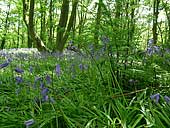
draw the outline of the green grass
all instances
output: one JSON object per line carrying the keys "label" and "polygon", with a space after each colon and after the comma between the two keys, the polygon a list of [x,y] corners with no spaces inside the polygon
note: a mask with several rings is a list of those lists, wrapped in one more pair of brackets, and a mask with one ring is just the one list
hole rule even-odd
{"label": "green grass", "polygon": [[[27,59],[14,58],[10,65],[4,68],[0,69],[0,128],[22,128],[26,127],[24,122],[31,119],[35,121],[30,127],[35,128],[112,128],[141,128],[145,127],[158,128],[168,128],[170,125],[170,104],[166,103],[163,97],[165,95],[169,95],[169,73],[167,69],[159,63],[153,63],[153,58],[143,65],[142,62],[130,64],[124,70],[124,63],[121,59],[117,64],[115,60],[109,61],[110,57],[101,58],[95,60],[91,58],[77,58],[79,57],[70,58],[46,56],[41,58],[35,58],[31,57]],[[48,97],[47,101],[42,101],[41,86],[42,84],[50,90],[47,93]],[[161,97],[158,104],[149,98],[151,95],[156,93],[160,93]],[[57,76],[55,69],[57,64],[59,64],[61,69],[60,76]],[[23,82],[17,84],[15,78],[16,76],[20,76],[23,78]],[[20,74],[13,71],[17,67],[23,69],[24,73]],[[51,83],[49,84],[46,79],[46,75],[51,76]],[[36,77],[41,77],[42,80],[35,82]],[[31,65],[33,68],[33,72],[28,71]],[[136,81],[133,83],[129,82],[130,78]],[[84,67],[85,66],[83,70],[79,67],[81,63]],[[2,64],[6,58],[1,58],[1,62]]]}

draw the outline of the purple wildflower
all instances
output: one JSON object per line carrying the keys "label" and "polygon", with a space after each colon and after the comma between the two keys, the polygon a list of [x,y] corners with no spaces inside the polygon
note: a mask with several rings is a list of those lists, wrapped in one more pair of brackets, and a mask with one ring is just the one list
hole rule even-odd
{"label": "purple wildflower", "polygon": [[15,68],[15,72],[19,73],[23,73],[25,71],[19,68]]}
{"label": "purple wildflower", "polygon": [[59,77],[61,73],[60,65],[58,63],[56,66],[56,73]]}
{"label": "purple wildflower", "polygon": [[148,42],[148,47],[152,46],[154,43],[154,39],[149,39]]}
{"label": "purple wildflower", "polygon": [[9,58],[8,57],[7,62],[11,63],[9,62],[12,62],[12,60],[13,59]]}
{"label": "purple wildflower", "polygon": [[23,80],[21,76],[16,76],[15,79],[17,84],[19,84],[23,82]]}
{"label": "purple wildflower", "polygon": [[153,49],[150,47],[148,47],[147,49],[147,53],[150,57],[154,52]]}
{"label": "purple wildflower", "polygon": [[51,79],[50,75],[46,75],[46,80],[47,84],[51,84]]}
{"label": "purple wildflower", "polygon": [[91,44],[87,47],[89,47],[90,52],[92,56],[94,55],[95,49],[93,44]]}
{"label": "purple wildflower", "polygon": [[79,66],[80,70],[83,70],[83,64],[80,64]]}
{"label": "purple wildflower", "polygon": [[41,81],[42,81],[42,78],[40,77],[36,77],[34,82]]}
{"label": "purple wildflower", "polygon": [[44,95],[42,99],[42,101],[48,101],[49,98],[48,95]]}
{"label": "purple wildflower", "polygon": [[26,121],[23,123],[27,126],[25,127],[27,128],[34,124],[35,123],[34,119],[31,119]]}
{"label": "purple wildflower", "polygon": [[44,82],[40,81],[40,87],[41,89],[44,88],[45,84],[44,86]]}
{"label": "purple wildflower", "polygon": [[110,40],[107,36],[102,36],[101,39],[104,44],[108,43]]}
{"label": "purple wildflower", "polygon": [[166,103],[170,103],[170,97],[166,96],[164,96],[164,101],[165,99]]}
{"label": "purple wildflower", "polygon": [[80,64],[79,66],[80,70],[87,70],[88,69],[88,65]]}
{"label": "purple wildflower", "polygon": [[158,103],[160,98],[160,94],[158,93],[150,96],[151,100],[155,100],[156,103]]}
{"label": "purple wildflower", "polygon": [[36,88],[37,83],[40,83],[40,87],[42,87],[43,83],[43,81],[41,77],[37,76],[37,78],[36,76],[34,82],[33,87]]}
{"label": "purple wildflower", "polygon": [[49,90],[48,88],[43,88],[41,92],[41,93],[43,96],[47,95],[47,94]]}
{"label": "purple wildflower", "polygon": [[29,68],[29,72],[32,73],[33,71],[33,67],[31,65]]}
{"label": "purple wildflower", "polygon": [[42,101],[47,101],[49,97],[48,98],[47,92],[48,94],[49,90],[48,88],[43,88],[41,92],[42,97]]}
{"label": "purple wildflower", "polygon": [[9,62],[4,62],[6,63],[0,64],[0,69],[1,69],[8,66],[9,64]]}

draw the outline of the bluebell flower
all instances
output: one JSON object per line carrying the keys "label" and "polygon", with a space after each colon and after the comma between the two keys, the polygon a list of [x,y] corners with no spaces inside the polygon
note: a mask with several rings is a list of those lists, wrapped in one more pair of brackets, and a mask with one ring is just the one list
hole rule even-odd
{"label": "bluebell flower", "polygon": [[41,93],[43,96],[47,95],[47,94],[49,90],[48,88],[43,88],[41,92]]}
{"label": "bluebell flower", "polygon": [[46,80],[47,84],[51,84],[51,79],[50,75],[46,75]]}
{"label": "bluebell flower", "polygon": [[148,47],[152,46],[154,43],[154,39],[149,39],[148,42]]}
{"label": "bluebell flower", "polygon": [[9,64],[10,63],[6,61],[5,63],[1,64],[0,65],[0,69],[7,67]]}
{"label": "bluebell flower", "polygon": [[160,94],[158,93],[150,96],[151,100],[155,100],[156,103],[158,103],[160,98]]}
{"label": "bluebell flower", "polygon": [[40,88],[42,85],[43,81],[41,77],[37,76],[36,75],[33,86],[35,89],[37,86],[36,87],[37,83],[40,83]]}
{"label": "bluebell flower", "polygon": [[95,45],[91,44],[87,47],[89,47],[90,52],[92,56],[94,56],[95,50],[94,46]]}
{"label": "bluebell flower", "polygon": [[19,84],[23,82],[23,80],[21,76],[16,76],[15,79],[17,84]]}
{"label": "bluebell flower", "polygon": [[26,121],[23,123],[27,126],[25,127],[28,128],[35,123],[34,119],[30,119]]}
{"label": "bluebell flower", "polygon": [[40,77],[35,77],[35,81],[33,82],[42,81],[42,78]]}
{"label": "bluebell flower", "polygon": [[170,103],[170,97],[166,96],[164,96],[164,101],[165,99],[166,103]]}
{"label": "bluebell flower", "polygon": [[111,41],[110,40],[107,36],[102,36],[101,39],[101,41],[105,44]]}
{"label": "bluebell flower", "polygon": [[29,68],[29,72],[32,73],[33,73],[33,67],[31,65]]}
{"label": "bluebell flower", "polygon": [[147,54],[150,56],[154,53],[152,48],[150,47],[148,47],[147,50]]}
{"label": "bluebell flower", "polygon": [[43,81],[40,81],[40,87],[41,89],[44,88],[45,85]]}
{"label": "bluebell flower", "polygon": [[11,63],[9,62],[12,62],[12,60],[13,59],[9,58],[8,57],[7,62]]}
{"label": "bluebell flower", "polygon": [[58,63],[56,66],[56,73],[59,77],[61,73],[60,65]]}
{"label": "bluebell flower", "polygon": [[48,95],[44,95],[42,99],[42,101],[48,101],[49,98]]}
{"label": "bluebell flower", "polygon": [[15,68],[15,72],[19,73],[23,73],[25,71],[19,68]]}
{"label": "bluebell flower", "polygon": [[48,95],[46,94],[50,91],[49,90],[48,88],[43,88],[41,92],[42,97],[42,101],[47,101],[48,99]]}
{"label": "bluebell flower", "polygon": [[79,66],[80,70],[87,70],[88,69],[88,65],[80,64]]}
{"label": "bluebell flower", "polygon": [[79,66],[80,70],[83,70],[83,64],[80,64]]}

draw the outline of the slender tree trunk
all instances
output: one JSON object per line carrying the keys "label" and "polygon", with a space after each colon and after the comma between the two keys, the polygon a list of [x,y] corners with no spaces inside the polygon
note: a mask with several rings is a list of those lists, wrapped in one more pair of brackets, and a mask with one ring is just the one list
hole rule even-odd
{"label": "slender tree trunk", "polygon": [[20,41],[20,17],[18,17],[18,22],[17,35],[17,49],[19,47]]}
{"label": "slender tree trunk", "polygon": [[166,38],[165,39],[165,43],[169,43],[169,45],[170,45],[169,41],[170,43],[170,4],[169,6],[167,1],[165,2],[163,2],[163,6],[166,14],[167,19],[167,23],[168,24],[164,25],[168,27],[165,27],[167,31],[167,36],[165,36]]}
{"label": "slender tree trunk", "polygon": [[47,0],[43,1],[40,1],[41,11],[41,25],[40,38],[41,38],[43,42],[45,42],[45,38],[46,28],[46,11],[45,7],[47,4]]}
{"label": "slender tree trunk", "polygon": [[[53,2],[54,1],[50,0],[49,14],[49,27],[50,25],[49,29],[49,33],[48,42],[48,46],[51,46],[53,44]],[[51,47],[51,48],[52,48],[53,47]]]}
{"label": "slender tree trunk", "polygon": [[[47,49],[44,44],[40,37],[39,37],[35,31],[34,24],[34,10],[35,0],[30,0],[29,6],[28,5],[25,1],[26,0],[23,0],[23,19],[27,27],[28,33],[28,47],[31,48],[33,44],[32,45],[32,41],[36,47],[39,51],[46,51]],[[28,8],[29,7],[29,16],[26,15]],[[26,17],[28,17],[28,21],[27,23]]]}
{"label": "slender tree trunk", "polygon": [[154,1],[153,6],[153,26],[152,30],[154,43],[155,45],[157,43],[157,39],[158,35],[157,30],[158,20],[157,22],[158,18],[159,11],[158,11],[160,0],[154,0],[153,3]]}
{"label": "slender tree trunk", "polygon": [[27,13],[29,8],[29,4],[28,3],[29,1],[26,2],[26,0],[22,0],[23,4],[23,20],[27,28],[27,40],[28,38],[27,43],[28,48],[31,48],[32,46],[32,42],[34,41],[32,41],[30,36],[30,32],[28,28],[28,23],[27,19],[28,17]]}
{"label": "slender tree trunk", "polygon": [[63,0],[61,11],[59,23],[57,29],[57,35],[56,46],[56,50],[60,51],[61,52],[62,52],[64,47],[64,43],[63,38],[67,23],[69,11],[69,0]]}
{"label": "slender tree trunk", "polygon": [[[78,26],[78,34],[81,35],[83,31],[85,22],[86,21],[87,9],[84,11],[84,7],[82,5],[80,10],[78,10],[78,16],[79,20],[77,21],[79,21]],[[80,4],[83,4],[83,0],[79,1],[82,3]]]}
{"label": "slender tree trunk", "polygon": [[32,44],[34,40],[33,41],[34,31],[34,23],[33,22],[34,18],[33,20],[34,16],[34,3],[35,1],[34,0],[30,0],[30,4],[29,8],[30,6],[29,11],[29,16],[28,29],[28,38],[29,36],[28,41],[28,45],[30,45],[29,48],[32,47],[33,44]]}
{"label": "slender tree trunk", "polygon": [[95,47],[97,47],[99,39],[99,38],[100,31],[99,33],[100,29],[101,13],[102,1],[103,0],[99,0],[97,12],[97,14],[95,26],[94,37],[94,41]]}
{"label": "slender tree trunk", "polygon": [[66,32],[65,32],[63,40],[63,47],[64,49],[64,45],[65,45],[69,35],[69,31],[70,33],[71,29],[74,29],[75,19],[76,21],[76,11],[78,3],[78,0],[74,0],[72,8],[71,17],[70,15],[69,21]]}
{"label": "slender tree trunk", "polygon": [[[135,28],[135,18],[134,20],[135,12],[135,8],[132,8],[131,10],[130,17],[130,21],[129,34],[129,41],[132,42],[134,34]],[[136,5],[135,0],[132,0],[131,2],[131,6],[132,6]]]}

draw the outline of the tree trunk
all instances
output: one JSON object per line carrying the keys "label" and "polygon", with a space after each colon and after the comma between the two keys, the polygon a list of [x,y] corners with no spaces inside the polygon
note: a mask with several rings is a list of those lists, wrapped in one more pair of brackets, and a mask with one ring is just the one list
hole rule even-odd
{"label": "tree trunk", "polygon": [[157,23],[158,17],[159,11],[158,11],[160,0],[154,0],[153,7],[153,26],[152,30],[154,43],[155,45],[157,42],[157,35],[158,37],[157,29],[158,21]]}
{"label": "tree trunk", "polygon": [[97,14],[95,26],[94,37],[94,41],[95,47],[97,47],[99,39],[99,35],[100,31],[99,33],[100,27],[101,14],[102,0],[99,0],[97,12]]}
{"label": "tree trunk", "polygon": [[[71,15],[69,20],[68,27],[67,24],[68,19],[69,7],[69,0],[63,0],[63,2],[61,10],[60,19],[59,24],[57,30],[57,39],[56,43],[57,47],[56,49],[60,52],[62,52],[64,48],[64,44],[65,45],[69,35],[69,33],[73,27],[74,26],[74,22],[76,17],[76,11],[78,3],[78,0],[74,0],[73,2]],[[67,29],[66,27],[67,25]]]}
{"label": "tree trunk", "polygon": [[46,17],[46,11],[45,7],[47,3],[47,0],[43,1],[40,1],[41,11],[41,26],[40,37],[43,42],[45,42],[45,38],[46,28],[46,23],[45,25],[46,20],[45,15]]}
{"label": "tree trunk", "polygon": [[[28,6],[28,4],[24,1],[26,0],[23,0],[23,19],[27,27],[28,35],[28,48],[31,48],[33,46],[32,41],[36,47],[39,51],[46,51],[47,49],[40,37],[39,37],[35,31],[34,26],[34,8],[35,2],[34,0],[30,0],[30,2],[29,6]],[[26,14],[28,10],[28,7],[29,7],[29,13],[28,19],[29,21],[26,20],[27,18],[26,19],[27,15]]]}
{"label": "tree trunk", "polygon": [[18,17],[18,22],[17,35],[17,49],[19,47],[20,41],[20,17]]}
{"label": "tree trunk", "polygon": [[[167,28],[168,33],[167,31],[167,36],[165,40],[166,42],[164,43],[169,43],[170,42],[170,6],[167,1],[164,3],[163,2],[163,6],[166,14],[167,20],[168,21],[167,25],[164,26],[169,26]],[[166,28],[167,27],[165,27],[165,28]],[[169,44],[169,45],[170,45],[170,44]]]}
{"label": "tree trunk", "polygon": [[48,47],[49,45],[51,49],[52,48],[53,42],[53,2],[54,1],[50,0],[50,4],[49,13],[49,27],[50,25],[49,29],[49,33],[48,42]]}
{"label": "tree trunk", "polygon": [[73,3],[71,15],[69,21],[66,32],[65,32],[63,40],[63,47],[61,48],[64,48],[64,44],[65,45],[69,35],[69,31],[70,33],[71,29],[74,29],[74,27],[76,16],[76,11],[78,3],[78,0],[75,0]]}
{"label": "tree trunk", "polygon": [[57,29],[57,35],[56,46],[56,50],[60,51],[61,52],[62,52],[64,47],[64,43],[63,38],[67,23],[69,11],[69,0],[63,0],[61,11],[59,23]]}

